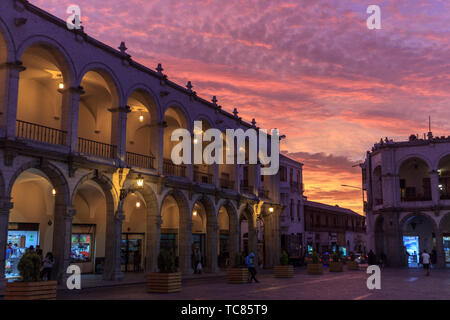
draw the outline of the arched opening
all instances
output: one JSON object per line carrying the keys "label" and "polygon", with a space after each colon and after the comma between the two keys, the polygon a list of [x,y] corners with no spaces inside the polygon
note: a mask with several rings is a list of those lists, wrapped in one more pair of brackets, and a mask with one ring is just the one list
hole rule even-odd
{"label": "arched opening", "polygon": [[438,166],[439,182],[440,199],[443,200],[450,200],[450,155],[447,155],[441,159]]}
{"label": "arched opening", "polygon": [[401,201],[429,201],[432,199],[431,188],[430,171],[429,167],[425,161],[419,158],[410,158],[402,163],[399,172]]}
{"label": "arched opening", "polygon": [[382,177],[381,166],[378,166],[374,169],[373,174],[373,194],[375,205],[382,205],[383,203],[382,179]]}
{"label": "arched opening", "polygon": [[180,209],[175,199],[171,194],[164,199],[161,210],[161,216],[162,222],[161,227],[160,250],[161,251],[173,252],[172,253],[175,258],[176,256],[177,268],[180,255],[180,249],[179,240],[180,236],[179,232],[180,226]]}
{"label": "arched opening", "polygon": [[257,249],[258,251],[257,242],[257,232],[255,224],[253,220],[253,216],[251,210],[246,207],[241,213],[239,219],[239,249],[241,253],[245,256],[252,252],[256,255],[258,254]]}
{"label": "arched opening", "polygon": [[231,256],[230,233],[230,216],[226,207],[222,206],[219,211],[218,216],[219,235],[218,250],[219,253],[218,258],[218,264],[220,268],[224,268],[229,267],[232,262],[233,257]]}
{"label": "arched opening", "polygon": [[[223,146],[223,164],[219,164],[219,184],[221,188],[226,189],[234,190],[235,188],[235,171],[236,165],[230,164],[226,164],[226,158],[227,150],[231,147],[227,145],[226,140],[226,134],[222,132]],[[235,155],[235,161],[236,159],[236,153],[234,153]]]}
{"label": "arched opening", "polygon": [[12,187],[11,195],[14,206],[10,211],[7,243],[12,249],[12,253],[6,260],[6,267],[5,274],[6,278],[15,278],[20,276],[17,267],[21,257],[27,249],[32,247],[35,249],[40,248],[40,255],[44,257],[49,252],[53,252],[54,238],[55,214],[55,205],[57,197],[63,197],[58,193],[62,190],[56,190],[47,175],[39,169],[31,168],[22,172],[16,179]]}
{"label": "arched opening", "polygon": [[450,213],[447,213],[442,219],[440,223],[440,233],[441,233],[443,237],[442,242],[443,240],[443,246],[445,258],[445,263],[447,267],[450,267]]}
{"label": "arched opening", "polygon": [[70,119],[67,118],[68,110],[64,110],[63,99],[63,92],[69,85],[69,73],[67,70],[66,63],[59,52],[54,48],[48,45],[42,44],[35,44],[26,49],[21,58],[26,70],[20,73],[17,106],[16,136],[21,138],[44,143],[66,145],[67,130]]}
{"label": "arched opening", "polygon": [[[202,160],[202,164],[194,164],[194,181],[201,183],[209,184],[213,184],[214,178],[214,165],[209,165],[204,163],[204,161]],[[202,125],[202,132],[195,132],[196,129],[194,127],[194,133],[198,134],[203,135],[205,131],[212,128],[209,122],[203,119],[196,120],[201,121]],[[203,153],[205,149],[212,141],[202,141],[202,159],[203,159]],[[194,146],[201,142],[194,138],[193,142]]]}
{"label": "arched opening", "polygon": [[72,225],[71,263],[80,266],[82,273],[102,273],[105,271],[107,251],[106,247],[107,221],[108,210],[114,210],[111,207],[111,195],[106,195],[102,187],[96,182],[92,180],[85,180],[77,188],[73,201],[76,212]]}
{"label": "arched opening", "polygon": [[122,223],[121,256],[121,271],[126,272],[142,272],[145,268],[146,237],[147,209],[145,201],[140,193],[131,193],[124,199],[123,208],[125,218]]}
{"label": "arched opening", "polygon": [[433,223],[430,218],[424,215],[413,215],[405,219],[402,227],[403,237],[403,243],[404,249],[408,254],[408,260],[407,262],[409,267],[417,267],[420,262],[421,253],[426,250],[432,257],[432,263],[436,263],[436,241]]}
{"label": "arched opening", "polygon": [[111,78],[106,72],[99,70],[91,70],[86,73],[81,82],[84,92],[80,97],[78,127],[78,148],[80,153],[97,156],[104,158],[114,158],[116,155],[117,141],[114,141],[115,133],[118,128],[118,123],[113,126],[113,114],[117,115],[118,102],[117,91]]}
{"label": "arched opening", "polygon": [[157,149],[158,141],[157,142],[158,132],[156,106],[154,101],[149,94],[142,90],[136,90],[129,96],[127,104],[131,110],[127,116],[127,130],[126,134],[127,140],[126,144],[127,158],[127,164],[134,166],[149,169],[155,169],[155,155],[159,153]]}
{"label": "arched opening", "polygon": [[261,216],[262,215],[259,215],[256,221],[256,231],[258,247],[258,267],[263,268],[266,262],[265,258],[271,258],[266,256],[265,236],[263,235],[265,234],[264,229],[264,221]]}
{"label": "arched opening", "polygon": [[382,216],[378,216],[380,217],[376,218],[374,229],[375,241],[375,253],[377,257],[381,257],[382,256],[386,253],[385,240],[384,223],[384,219]]}
{"label": "arched opening", "polygon": [[175,141],[171,141],[171,136],[173,131],[177,129],[183,128],[188,130],[188,125],[187,120],[183,112],[177,107],[171,107],[166,110],[164,117],[164,121],[166,126],[164,129],[163,146],[163,171],[164,175],[172,176],[187,177],[187,168],[185,164],[180,165],[176,165],[172,162],[171,157],[172,150],[179,142]]}

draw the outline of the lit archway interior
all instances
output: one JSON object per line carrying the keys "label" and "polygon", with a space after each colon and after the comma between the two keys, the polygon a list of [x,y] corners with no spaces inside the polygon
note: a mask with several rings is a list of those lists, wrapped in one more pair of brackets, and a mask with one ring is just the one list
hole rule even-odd
{"label": "lit archway interior", "polygon": [[209,245],[206,238],[207,230],[207,215],[206,210],[204,206],[201,202],[196,202],[193,209],[192,216],[192,251],[193,257],[192,261],[193,265],[193,269],[195,270],[197,263],[201,262],[203,267],[207,266],[206,256],[207,252],[207,245]]}
{"label": "lit archway interior", "polygon": [[88,180],[81,184],[77,189],[74,200],[74,205],[77,213],[73,219],[72,232],[71,257],[71,262],[80,266],[83,273],[101,272],[104,270],[106,236],[106,221],[107,207],[105,194],[100,186],[92,180]]}
{"label": "lit archway interior", "polygon": [[403,226],[403,244],[410,255],[408,263],[411,266],[415,266],[419,262],[419,258],[420,254],[425,250],[431,254],[433,249],[436,249],[435,244],[433,225],[429,218],[425,216],[421,215],[417,215],[411,217],[406,220]]}
{"label": "lit archway interior", "polygon": [[427,201],[431,200],[431,192],[430,171],[429,167],[426,162],[421,159],[417,158],[412,158],[403,162],[399,171],[400,181],[401,201]]}
{"label": "lit archway interior", "polygon": [[[7,61],[7,45],[1,30],[0,31],[0,65],[4,65]],[[5,87],[7,79],[6,78],[6,68],[0,68],[0,101],[4,101],[5,97],[5,93],[6,87]],[[0,120],[3,115],[4,111],[4,103],[0,103]]]}
{"label": "lit archway interior", "polygon": [[218,254],[219,252],[218,260],[218,264],[220,268],[224,268],[229,266],[233,257],[230,256],[230,220],[229,216],[228,211],[225,206],[222,206],[219,211],[218,216],[219,235],[218,240]]}
{"label": "lit archway interior", "polygon": [[[194,164],[194,181],[201,183],[212,184],[214,175],[214,165],[208,165],[204,162],[203,155],[202,158],[202,164]],[[201,121],[202,125],[202,130],[199,132],[195,132],[195,130],[200,130],[194,127],[194,133],[199,135],[203,135],[207,130],[211,128],[210,123],[204,119],[200,119],[196,121]],[[205,149],[212,141],[202,141],[202,155]],[[200,143],[195,137],[193,141],[194,144],[194,148]]]}
{"label": "lit archway interior", "polygon": [[175,257],[179,257],[179,237],[180,215],[180,211],[177,203],[173,196],[169,195],[164,200],[161,210],[161,217],[162,221],[161,228],[160,251],[164,250],[172,252]]}
{"label": "lit archway interior", "polygon": [[440,199],[443,200],[449,200],[450,198],[450,155],[446,156],[440,160],[438,168],[439,180]]}
{"label": "lit archway interior", "polygon": [[42,250],[44,256],[53,249],[54,215],[56,192],[47,176],[41,171],[37,169],[28,169],[20,174],[13,185],[11,195],[14,206],[10,211],[9,221],[8,242],[12,244],[15,252],[13,256],[6,265],[6,278],[18,276],[17,266],[21,256],[24,254],[26,249],[32,246],[35,248],[39,245]]}

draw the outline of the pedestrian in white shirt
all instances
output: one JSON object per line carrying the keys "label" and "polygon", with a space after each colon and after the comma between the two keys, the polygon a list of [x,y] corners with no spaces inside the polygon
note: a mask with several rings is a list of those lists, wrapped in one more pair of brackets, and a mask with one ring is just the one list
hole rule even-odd
{"label": "pedestrian in white shirt", "polygon": [[424,269],[427,271],[426,275],[429,276],[430,274],[430,256],[425,249],[424,252],[422,254],[422,261]]}

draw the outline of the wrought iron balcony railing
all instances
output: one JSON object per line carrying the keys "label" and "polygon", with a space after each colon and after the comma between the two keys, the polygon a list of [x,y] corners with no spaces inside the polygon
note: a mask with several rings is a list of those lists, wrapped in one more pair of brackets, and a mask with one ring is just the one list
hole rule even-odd
{"label": "wrought iron balcony railing", "polygon": [[115,158],[116,156],[116,146],[87,139],[83,138],[78,138],[78,152],[86,154],[93,155],[105,158]]}
{"label": "wrought iron balcony railing", "polygon": [[129,165],[142,168],[150,169],[154,169],[154,163],[155,157],[151,156],[138,154],[130,152],[126,153],[127,160],[126,160]]}
{"label": "wrought iron balcony railing", "polygon": [[67,133],[66,131],[61,130],[41,125],[20,120],[16,120],[16,135],[17,137],[44,143],[60,145],[66,145]]}
{"label": "wrought iron balcony railing", "polygon": [[164,175],[186,177],[186,166],[184,165],[176,165],[169,159],[164,159],[163,164],[163,171]]}

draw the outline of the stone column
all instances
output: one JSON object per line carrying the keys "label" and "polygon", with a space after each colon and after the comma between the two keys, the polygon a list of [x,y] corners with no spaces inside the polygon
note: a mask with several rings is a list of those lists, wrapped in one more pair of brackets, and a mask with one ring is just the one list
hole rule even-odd
{"label": "stone column", "polygon": [[6,253],[7,240],[8,232],[9,212],[13,207],[13,203],[8,199],[2,199],[0,202],[0,291],[1,293],[6,283],[5,275]]}
{"label": "stone column", "polygon": [[446,263],[445,262],[445,253],[443,243],[443,238],[442,231],[441,233],[440,231],[436,233],[436,243],[437,263],[437,267],[440,268],[445,268]]}
{"label": "stone column", "polygon": [[272,256],[273,265],[279,265],[280,261],[281,253],[281,243],[280,226],[280,222],[281,208],[276,208],[273,214],[272,215],[272,220],[273,230],[272,228],[273,236],[273,258]]}
{"label": "stone column", "polygon": [[207,222],[207,228],[206,251],[206,271],[212,273],[219,273],[218,262],[218,233],[219,227],[216,221]]}
{"label": "stone column", "polygon": [[18,102],[19,84],[20,72],[24,71],[26,68],[23,66],[21,61],[17,61],[13,62],[9,62],[4,64],[1,68],[6,68],[7,72],[6,81],[4,90],[5,90],[4,100],[2,102],[4,104],[1,127],[0,132],[1,132],[1,136],[10,139],[15,139],[16,133],[16,128],[17,108]]}
{"label": "stone column", "polygon": [[228,211],[229,217],[229,250],[230,258],[229,256],[230,262],[229,260],[231,267],[234,263],[236,254],[239,253],[239,243],[240,239],[239,230],[239,221],[237,216],[236,218],[230,214],[232,213]]}
{"label": "stone column", "polygon": [[78,131],[79,109],[79,105],[80,97],[84,92],[81,87],[75,88],[72,87],[68,89],[63,91],[62,106],[62,129],[67,132],[66,145],[70,146],[70,153],[78,153]]}
{"label": "stone column", "polygon": [[256,219],[252,216],[251,216],[248,222],[248,245],[249,253],[253,252],[255,255],[255,267],[259,267],[257,262],[258,260],[258,245],[257,232]]}
{"label": "stone column", "polygon": [[155,213],[149,213],[147,216],[146,241],[146,265],[145,270],[148,274],[148,272],[158,272],[158,257],[160,250],[161,225],[162,224],[161,217]]}
{"label": "stone column", "polygon": [[121,270],[120,255],[120,251],[122,232],[122,223],[125,217],[124,213],[121,211],[117,211],[115,215],[108,216],[107,219],[106,234],[105,257],[105,265],[104,272],[103,276],[104,280],[122,280],[124,276]]}
{"label": "stone column", "polygon": [[152,134],[151,138],[152,144],[156,146],[155,155],[154,153],[155,159],[155,168],[157,171],[158,175],[163,175],[163,164],[164,156],[163,152],[164,146],[164,127],[165,127],[163,122],[159,123],[154,124],[154,129],[152,130]]}
{"label": "stone column", "polygon": [[273,268],[273,260],[272,262],[273,254],[273,239],[272,220],[272,216],[268,214],[264,217],[264,248],[265,250],[264,255],[265,253],[264,260],[264,268]]}
{"label": "stone column", "polygon": [[[184,274],[193,274],[193,269],[191,264],[192,246],[192,216],[188,220],[182,219],[181,220],[179,231],[179,270]],[[180,215],[187,213],[182,213],[180,209]]]}
{"label": "stone column", "polygon": [[399,214],[395,212],[392,212],[384,214],[384,222],[385,246],[386,264],[391,267],[402,267],[402,262],[403,246],[401,240],[401,229],[399,225],[398,215]]}
{"label": "stone column", "polygon": [[432,199],[434,205],[438,205],[440,198],[439,179],[439,175],[437,171],[431,171],[430,174],[431,191]]}
{"label": "stone column", "polygon": [[111,135],[111,144],[116,146],[116,153],[114,156],[118,158],[122,161],[126,161],[126,133],[127,117],[127,113],[130,112],[130,108],[127,106],[123,106],[125,107],[121,107],[110,109],[108,110],[112,112]]}
{"label": "stone column", "polygon": [[72,229],[72,222],[76,212],[75,208],[66,206],[65,204],[55,204],[54,226],[53,237],[53,254],[55,259],[55,263],[53,269],[54,271],[52,277],[56,277],[56,280],[60,283],[64,283],[68,276],[66,273],[67,269],[70,264],[71,243]]}

